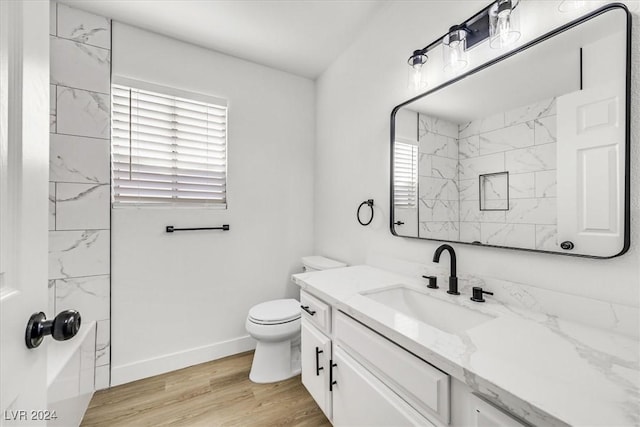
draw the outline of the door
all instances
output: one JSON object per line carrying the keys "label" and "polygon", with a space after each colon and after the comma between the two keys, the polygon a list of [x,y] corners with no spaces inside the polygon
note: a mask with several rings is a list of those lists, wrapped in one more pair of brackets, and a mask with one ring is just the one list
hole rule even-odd
{"label": "door", "polygon": [[434,426],[436,425],[423,417],[412,407],[344,351],[341,347],[337,345],[334,355],[334,361],[336,365],[333,369],[336,383],[333,387],[333,425],[337,427],[344,426],[395,426]]}
{"label": "door", "polygon": [[[624,220],[625,168],[625,99],[624,82],[610,82],[559,97],[557,102],[558,132],[557,150],[558,154],[558,244],[566,250],[571,252],[605,257],[617,255],[623,250],[625,226]],[[567,250],[562,242],[573,242]]]}
{"label": "door", "polygon": [[302,382],[329,420],[332,414],[331,407],[331,393],[329,390],[329,365],[331,357],[331,340],[321,332],[306,319],[303,318],[301,330],[301,371]]}
{"label": "door", "polygon": [[46,344],[32,350],[27,349],[25,342],[26,325],[32,313],[43,311],[47,308],[48,218],[48,204],[49,110],[49,1],[0,1],[0,378],[0,425],[46,425],[36,419],[42,415],[31,411],[46,411]]}

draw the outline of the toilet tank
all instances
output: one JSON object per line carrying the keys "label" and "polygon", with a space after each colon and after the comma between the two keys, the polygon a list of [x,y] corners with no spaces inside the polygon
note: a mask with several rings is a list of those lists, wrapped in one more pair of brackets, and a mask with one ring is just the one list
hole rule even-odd
{"label": "toilet tank", "polygon": [[303,268],[305,272],[317,271],[338,268],[346,267],[347,264],[321,256],[308,256],[302,258]]}

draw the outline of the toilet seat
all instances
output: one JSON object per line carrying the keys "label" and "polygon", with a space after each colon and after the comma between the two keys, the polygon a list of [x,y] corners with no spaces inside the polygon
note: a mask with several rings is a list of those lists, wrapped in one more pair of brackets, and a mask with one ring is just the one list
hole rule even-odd
{"label": "toilet seat", "polygon": [[294,299],[279,299],[257,304],[249,310],[248,320],[257,324],[270,325],[281,324],[295,321],[301,317],[300,308],[300,303]]}

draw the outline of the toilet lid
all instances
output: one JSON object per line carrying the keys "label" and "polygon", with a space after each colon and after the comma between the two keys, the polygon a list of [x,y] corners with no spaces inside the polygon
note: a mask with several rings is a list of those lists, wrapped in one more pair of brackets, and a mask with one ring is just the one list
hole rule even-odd
{"label": "toilet lid", "polygon": [[264,323],[280,323],[296,319],[300,317],[300,302],[294,299],[279,299],[258,304],[251,308],[249,312],[249,318],[254,321]]}
{"label": "toilet lid", "polygon": [[323,270],[346,267],[347,265],[344,263],[321,256],[307,256],[302,258],[303,265],[310,267],[316,270]]}

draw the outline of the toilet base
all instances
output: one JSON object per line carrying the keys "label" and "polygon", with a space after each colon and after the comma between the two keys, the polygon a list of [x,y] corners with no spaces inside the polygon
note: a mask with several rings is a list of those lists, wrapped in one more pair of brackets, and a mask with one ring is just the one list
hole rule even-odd
{"label": "toilet base", "polygon": [[300,357],[292,357],[292,353],[301,349],[297,346],[292,346],[291,339],[279,342],[268,342],[258,341],[256,347],[249,377],[252,382],[257,383],[271,383],[285,380],[300,374]]}

